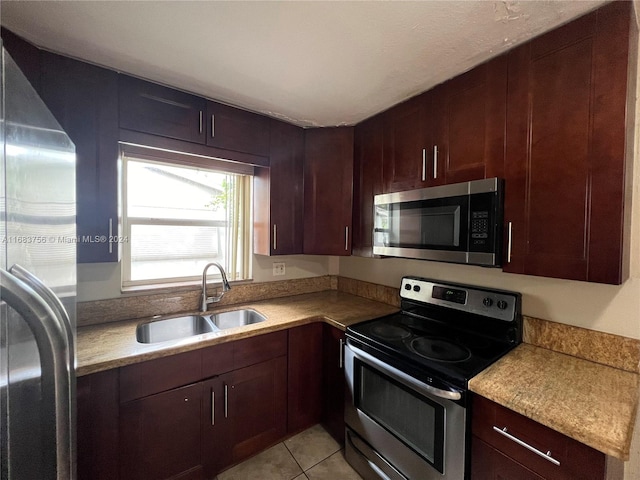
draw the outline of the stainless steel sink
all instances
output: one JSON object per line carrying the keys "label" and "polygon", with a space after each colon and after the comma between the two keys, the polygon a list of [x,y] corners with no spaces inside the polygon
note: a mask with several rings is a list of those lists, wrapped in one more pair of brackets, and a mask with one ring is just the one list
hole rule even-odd
{"label": "stainless steel sink", "polygon": [[173,340],[178,340],[202,334],[210,333],[222,330],[261,322],[267,319],[255,310],[241,309],[209,315],[193,315],[159,320],[139,325],[136,330],[136,338],[139,343],[155,343]]}
{"label": "stainless steel sink", "polygon": [[267,319],[255,310],[245,309],[240,310],[236,310],[214,314],[209,317],[219,329],[227,329],[261,322]]}
{"label": "stainless steel sink", "polygon": [[211,332],[218,330],[208,317],[204,317],[196,315],[177,317],[164,320],[160,320],[140,325],[136,328],[136,338],[139,343],[154,343],[180,339]]}

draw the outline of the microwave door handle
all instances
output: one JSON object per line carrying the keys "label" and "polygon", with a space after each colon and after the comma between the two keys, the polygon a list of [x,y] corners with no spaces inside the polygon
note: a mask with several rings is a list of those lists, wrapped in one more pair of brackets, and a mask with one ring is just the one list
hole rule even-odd
{"label": "microwave door handle", "polygon": [[66,331],[51,308],[31,287],[5,270],[0,269],[0,299],[20,314],[34,335],[41,361],[42,409],[43,417],[44,447],[45,455],[49,455],[49,461],[56,466],[56,480],[72,479],[71,412],[71,393],[72,373],[69,368],[68,338]]}

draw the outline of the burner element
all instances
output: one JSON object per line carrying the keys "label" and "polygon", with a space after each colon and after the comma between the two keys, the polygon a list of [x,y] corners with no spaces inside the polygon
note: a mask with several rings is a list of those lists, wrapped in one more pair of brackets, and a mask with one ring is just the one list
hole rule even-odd
{"label": "burner element", "polygon": [[410,347],[412,351],[421,356],[431,360],[446,362],[460,362],[471,358],[471,352],[465,347],[442,338],[420,337],[413,339],[410,343]]}
{"label": "burner element", "polygon": [[411,336],[411,333],[403,327],[390,324],[381,323],[376,325],[371,329],[371,333],[376,336],[388,340],[401,340]]}

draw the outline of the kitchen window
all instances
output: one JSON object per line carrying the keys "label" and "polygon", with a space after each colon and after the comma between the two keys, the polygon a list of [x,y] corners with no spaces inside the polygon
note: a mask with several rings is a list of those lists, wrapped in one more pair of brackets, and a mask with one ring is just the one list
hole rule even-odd
{"label": "kitchen window", "polygon": [[[222,160],[143,148],[138,146],[122,145],[122,232],[122,285],[124,289],[138,286],[195,281],[200,279],[204,266],[210,262],[217,262],[224,266],[230,281],[250,278],[251,227],[251,166]],[[211,271],[211,278],[220,275]]]}

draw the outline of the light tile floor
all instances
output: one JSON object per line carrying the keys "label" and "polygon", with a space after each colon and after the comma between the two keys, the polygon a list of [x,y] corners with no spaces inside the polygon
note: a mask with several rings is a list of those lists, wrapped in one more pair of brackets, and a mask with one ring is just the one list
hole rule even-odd
{"label": "light tile floor", "polygon": [[355,480],[362,480],[346,461],[338,443],[319,425],[314,426],[227,470],[218,475],[217,480]]}

